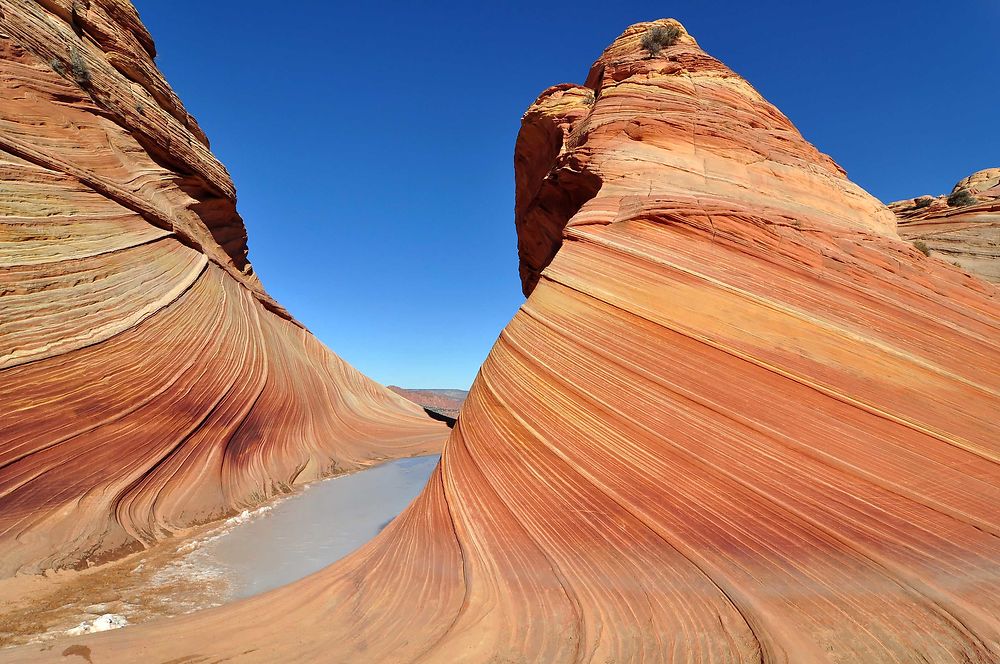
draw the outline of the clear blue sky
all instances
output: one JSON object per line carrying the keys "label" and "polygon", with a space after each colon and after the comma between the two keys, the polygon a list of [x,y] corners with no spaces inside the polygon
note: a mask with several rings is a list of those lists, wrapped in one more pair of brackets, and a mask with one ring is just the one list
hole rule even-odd
{"label": "clear blue sky", "polygon": [[158,65],[211,139],[214,151],[232,172],[249,235],[250,257],[269,292],[341,356],[378,381],[413,387],[468,387],[496,337],[522,301],[517,274],[516,241],[513,224],[513,147],[521,114],[542,89],[559,82],[582,82],[595,57],[630,23],[668,16],[680,19],[705,49],[742,75],[795,122],[806,138],[834,157],[857,182],[885,201],[948,190],[957,179],[983,167],[1000,165],[999,90],[996,67],[1000,54],[1000,4],[996,0],[800,3],[759,1],[422,3],[229,0],[135,0],[141,16],[158,43]]}

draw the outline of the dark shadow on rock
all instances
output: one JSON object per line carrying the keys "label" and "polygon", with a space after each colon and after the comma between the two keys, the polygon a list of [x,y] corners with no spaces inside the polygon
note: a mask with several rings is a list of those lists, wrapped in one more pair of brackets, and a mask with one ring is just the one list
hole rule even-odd
{"label": "dark shadow on rock", "polygon": [[456,419],[430,409],[425,407],[423,409],[428,416],[435,420],[444,422],[449,428],[453,428],[457,420]]}

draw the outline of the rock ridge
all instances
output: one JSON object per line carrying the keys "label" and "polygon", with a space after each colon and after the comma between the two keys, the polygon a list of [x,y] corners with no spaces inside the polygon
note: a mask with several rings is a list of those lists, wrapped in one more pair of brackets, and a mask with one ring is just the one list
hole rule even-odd
{"label": "rock ridge", "polygon": [[1000,168],[988,168],[976,172],[959,181],[947,195],[935,196],[924,195],[891,203],[889,207],[898,217],[898,230],[901,238],[920,243],[929,253],[994,283],[1000,283]]}

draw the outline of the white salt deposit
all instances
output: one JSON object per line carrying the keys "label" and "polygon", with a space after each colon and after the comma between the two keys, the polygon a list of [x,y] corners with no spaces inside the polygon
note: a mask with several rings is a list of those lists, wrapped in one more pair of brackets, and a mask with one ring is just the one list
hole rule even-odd
{"label": "white salt deposit", "polygon": [[128,625],[127,619],[122,615],[107,613],[91,621],[83,621],[76,627],[70,629],[65,632],[68,635],[76,636],[86,634],[106,631],[123,627]]}

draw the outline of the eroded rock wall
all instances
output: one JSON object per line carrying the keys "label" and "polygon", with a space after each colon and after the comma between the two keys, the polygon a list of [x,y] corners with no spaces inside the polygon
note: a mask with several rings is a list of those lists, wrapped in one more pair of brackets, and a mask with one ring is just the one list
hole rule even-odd
{"label": "eroded rock wall", "polygon": [[57,566],[87,564],[147,544],[171,532],[252,504],[323,474],[354,468],[382,458],[437,450],[448,429],[424,416],[420,409],[366,378],[327,349],[266,294],[247,259],[246,231],[235,207],[235,190],[227,172],[210,152],[206,138],[155,67],[153,42],[129,3],[112,0],[41,2],[14,0],[0,7],[0,577]]}

